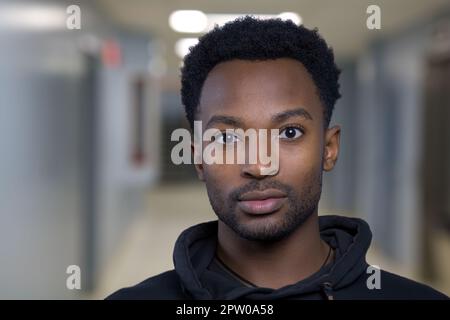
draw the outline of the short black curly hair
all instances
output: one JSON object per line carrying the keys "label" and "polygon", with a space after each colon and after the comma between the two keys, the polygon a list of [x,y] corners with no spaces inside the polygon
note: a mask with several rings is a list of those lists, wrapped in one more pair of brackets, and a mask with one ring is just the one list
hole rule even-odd
{"label": "short black curly hair", "polygon": [[310,30],[303,26],[294,24],[291,20],[271,19],[260,19],[247,15],[228,23],[221,27],[217,26],[212,30],[199,38],[199,42],[189,49],[189,53],[185,56],[181,70],[181,97],[189,124],[193,126],[203,85],[209,72],[219,63],[235,59],[248,60],[265,60],[281,58],[292,58],[301,62],[310,74],[318,90],[319,95],[324,107],[324,126],[328,127],[336,101],[340,98],[339,87],[339,77],[340,71],[335,63],[333,51],[319,34],[317,29]]}

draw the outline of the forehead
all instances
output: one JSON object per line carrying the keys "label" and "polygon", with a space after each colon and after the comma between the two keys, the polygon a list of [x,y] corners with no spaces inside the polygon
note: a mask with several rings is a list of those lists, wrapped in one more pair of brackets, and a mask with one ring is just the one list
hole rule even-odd
{"label": "forehead", "polygon": [[218,114],[229,115],[242,118],[245,122],[251,119],[258,119],[263,120],[265,115],[269,118],[273,114],[298,107],[304,108],[316,119],[321,118],[323,111],[317,89],[309,73],[299,61],[287,58],[258,61],[233,60],[218,64],[210,72],[203,86],[199,104],[198,117],[206,122],[211,116]]}

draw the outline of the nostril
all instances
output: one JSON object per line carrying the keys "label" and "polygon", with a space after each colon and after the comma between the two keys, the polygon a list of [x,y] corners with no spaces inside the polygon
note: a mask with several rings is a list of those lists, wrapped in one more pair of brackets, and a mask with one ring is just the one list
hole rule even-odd
{"label": "nostril", "polygon": [[246,178],[261,179],[265,178],[267,176],[262,174],[261,175],[261,170],[258,168],[254,168],[250,169],[243,169],[242,172],[242,176]]}

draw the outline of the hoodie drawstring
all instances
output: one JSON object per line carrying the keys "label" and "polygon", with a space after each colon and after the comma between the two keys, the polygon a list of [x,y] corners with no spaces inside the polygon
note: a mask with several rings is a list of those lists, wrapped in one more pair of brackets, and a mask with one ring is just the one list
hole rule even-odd
{"label": "hoodie drawstring", "polygon": [[322,285],[322,289],[325,296],[327,300],[334,300],[332,284],[329,282],[324,282]]}

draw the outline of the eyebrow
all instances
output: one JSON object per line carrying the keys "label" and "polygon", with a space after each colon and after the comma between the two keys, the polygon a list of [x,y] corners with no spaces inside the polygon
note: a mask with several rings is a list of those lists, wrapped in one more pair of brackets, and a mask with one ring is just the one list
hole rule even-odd
{"label": "eyebrow", "polygon": [[290,118],[293,117],[299,116],[304,118],[308,120],[313,120],[313,119],[309,112],[303,108],[296,108],[298,109],[289,110],[278,113],[272,116],[272,122],[279,123],[285,121]]}
{"label": "eyebrow", "polygon": [[215,124],[224,124],[236,127],[242,127],[242,121],[238,118],[233,116],[219,115],[213,115],[209,120],[206,126],[206,128],[208,128]]}
{"label": "eyebrow", "polygon": [[[272,116],[271,121],[275,123],[279,123],[285,121],[289,118],[299,116],[304,118],[308,120],[313,120],[309,112],[302,108],[298,108],[296,109],[283,111]],[[229,125],[234,127],[243,128],[243,122],[240,118],[232,116],[222,115],[213,115],[207,123],[206,128],[208,128],[216,124],[224,124]]]}

